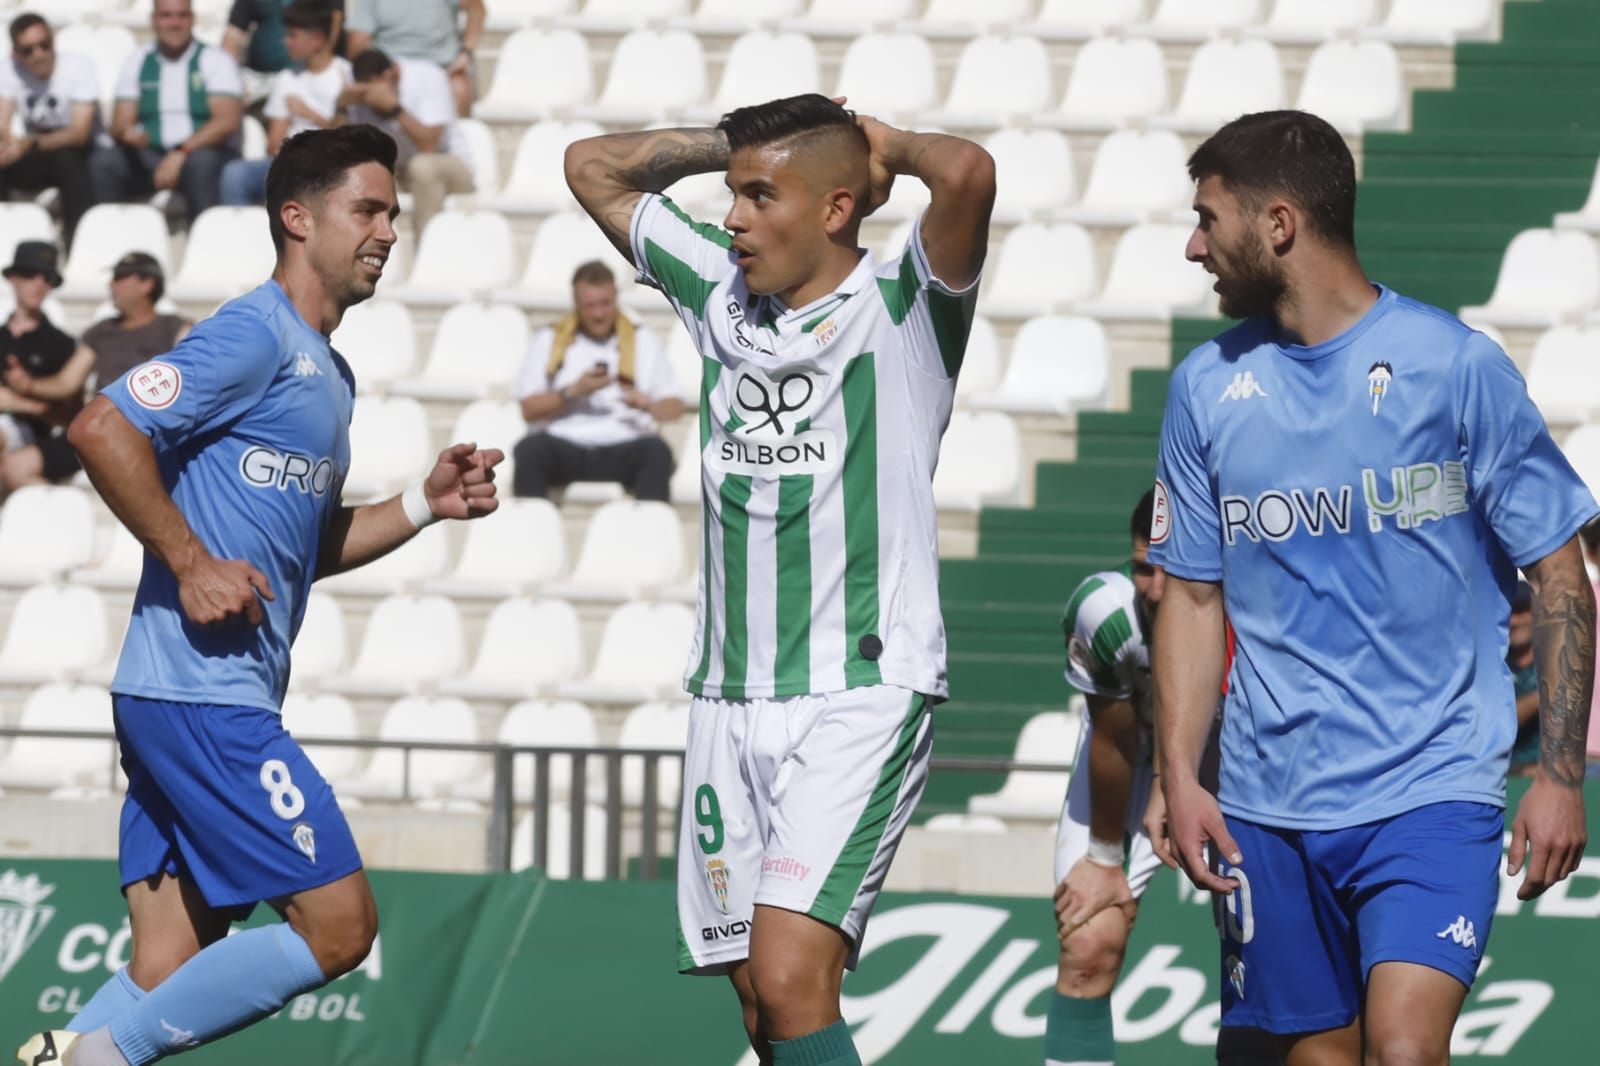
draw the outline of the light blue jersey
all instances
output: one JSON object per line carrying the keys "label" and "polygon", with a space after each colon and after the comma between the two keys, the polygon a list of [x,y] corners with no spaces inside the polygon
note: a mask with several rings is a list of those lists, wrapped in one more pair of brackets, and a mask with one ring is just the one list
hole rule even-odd
{"label": "light blue jersey", "polygon": [[1317,347],[1278,344],[1269,320],[1249,320],[1194,350],[1173,375],[1161,436],[1151,560],[1182,579],[1220,582],[1237,638],[1222,735],[1221,807],[1230,815],[1266,825],[1315,830],[1353,826],[1443,801],[1474,801],[1504,807],[1505,776],[1516,725],[1505,648],[1515,568],[1540,560],[1565,543],[1597,510],[1595,501],[1554,444],[1514,365],[1496,344],[1447,313],[1380,288],[1377,304],[1349,331]]}
{"label": "light blue jersey", "polygon": [[323,531],[339,500],[349,464],[349,430],[354,394],[353,373],[324,336],[304,322],[277,283],[270,280],[202,322],[170,353],[135,367],[103,392],[154,443],[165,487],[197,536],[215,558],[246,560],[267,576],[276,600],[263,600],[264,622],[254,629],[242,620],[219,627],[196,627],[184,616],[174,575],[148,553],[112,690],[116,693],[177,702],[223,704],[279,711],[289,678],[290,647],[302,619]]}

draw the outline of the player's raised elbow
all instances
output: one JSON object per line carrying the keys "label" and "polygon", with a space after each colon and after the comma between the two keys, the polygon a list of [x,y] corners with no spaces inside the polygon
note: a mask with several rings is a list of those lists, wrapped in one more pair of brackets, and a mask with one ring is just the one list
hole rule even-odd
{"label": "player's raised elbow", "polygon": [[92,457],[103,452],[115,438],[118,429],[129,425],[126,419],[111,401],[102,396],[97,396],[71,420],[67,430],[67,440],[80,457]]}
{"label": "player's raised elbow", "polygon": [[564,176],[571,192],[582,202],[596,191],[594,163],[598,160],[601,137],[587,137],[573,142],[566,148],[563,159]]}
{"label": "player's raised elbow", "polygon": [[942,166],[937,191],[969,203],[992,204],[996,191],[996,167],[994,159],[986,149],[970,141],[951,139],[955,142],[949,149],[949,155]]}

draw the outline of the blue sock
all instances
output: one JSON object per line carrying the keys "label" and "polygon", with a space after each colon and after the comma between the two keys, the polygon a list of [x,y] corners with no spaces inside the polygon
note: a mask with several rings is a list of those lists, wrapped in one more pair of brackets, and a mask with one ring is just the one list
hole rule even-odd
{"label": "blue sock", "polygon": [[147,993],[136,985],[124,967],[118,971],[101,986],[90,1000],[69,1022],[66,1027],[69,1031],[87,1033],[110,1024],[112,1020],[129,1010],[144,998]]}
{"label": "blue sock", "polygon": [[825,1028],[795,1039],[771,1042],[773,1066],[862,1066],[860,1057],[855,1047],[847,1024],[842,1019]]}
{"label": "blue sock", "polygon": [[327,980],[306,942],[286,922],[237,933],[210,945],[194,956],[136,1005],[110,1022],[112,1039],[132,1066],[139,1066],[231,1033],[273,1013],[295,996],[325,984]]}
{"label": "blue sock", "polygon": [[1109,996],[1094,998],[1072,998],[1055,991],[1048,1010],[1045,1040],[1045,1059],[1047,1066],[1096,1066],[1113,1063],[1115,1053],[1110,1000]]}

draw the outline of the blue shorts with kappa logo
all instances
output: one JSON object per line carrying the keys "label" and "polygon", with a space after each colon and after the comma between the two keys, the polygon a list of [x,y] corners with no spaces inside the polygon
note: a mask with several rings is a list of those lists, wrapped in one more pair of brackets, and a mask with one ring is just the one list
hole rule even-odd
{"label": "blue shorts with kappa logo", "polygon": [[273,712],[251,707],[171,702],[119,694],[113,696],[115,727],[129,784],[121,815],[119,861],[122,886],[165,872],[191,878],[211,907],[234,909],[236,918],[247,916],[255,904],[330,883],[362,868],[353,836],[328,784]]}
{"label": "blue shorts with kappa logo", "polygon": [[1358,1016],[1369,971],[1378,963],[1397,961],[1425,965],[1451,975],[1470,989],[1488,937],[1497,899],[1504,817],[1502,808],[1474,802],[1446,802],[1425,806],[1384,820],[1339,830],[1313,831],[1264,826],[1228,816],[1225,821],[1245,861],[1238,867],[1220,863],[1222,874],[1238,879],[1241,887],[1220,903],[1223,1026],[1253,1026],[1283,1035],[1345,1026]]}

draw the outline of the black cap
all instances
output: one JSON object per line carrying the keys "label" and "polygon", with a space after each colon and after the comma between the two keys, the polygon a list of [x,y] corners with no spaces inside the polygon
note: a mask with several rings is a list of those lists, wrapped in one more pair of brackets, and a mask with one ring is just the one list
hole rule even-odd
{"label": "black cap", "polygon": [[164,280],[164,274],[159,261],[149,254],[135,251],[124,254],[112,267],[112,278],[134,275],[155,280]]}
{"label": "black cap", "polygon": [[54,243],[42,241],[21,241],[16,246],[12,262],[0,274],[9,279],[14,273],[31,273],[42,274],[53,288],[62,285],[62,278],[59,272],[59,253]]}

